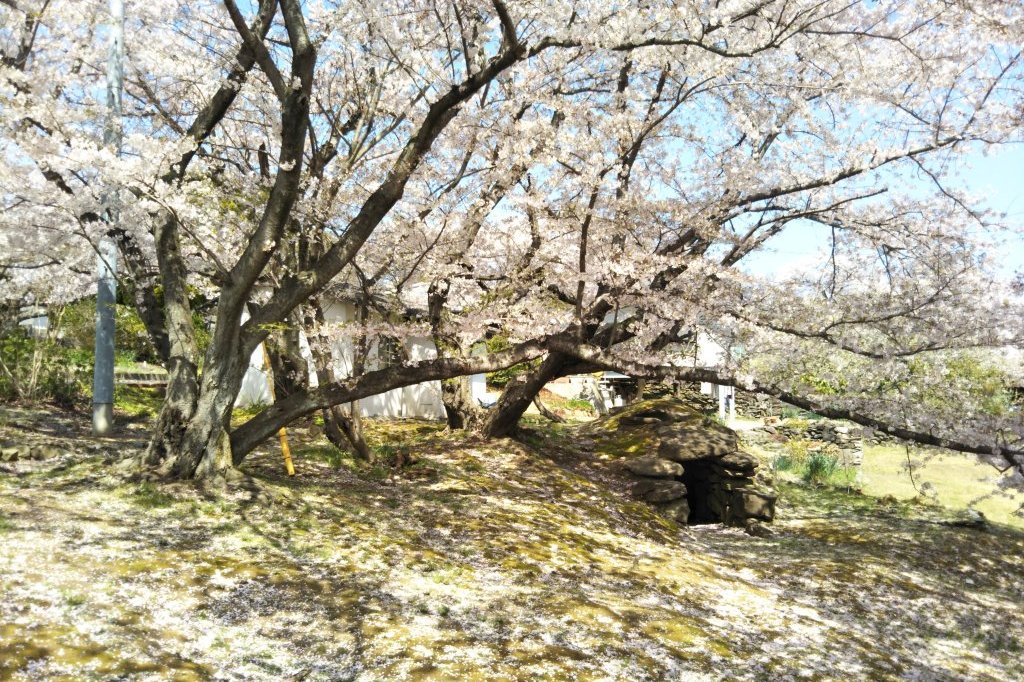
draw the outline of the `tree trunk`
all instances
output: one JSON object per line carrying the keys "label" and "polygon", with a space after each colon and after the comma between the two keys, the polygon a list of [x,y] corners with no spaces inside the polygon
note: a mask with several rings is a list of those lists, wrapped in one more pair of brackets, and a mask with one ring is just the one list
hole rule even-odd
{"label": "tree trunk", "polygon": [[[428,288],[428,319],[431,325],[431,335],[438,358],[449,357],[464,357],[456,338],[445,331],[446,316],[445,312],[451,285],[450,280],[437,280]],[[448,428],[454,430],[466,429],[470,424],[479,421],[478,416],[479,411],[473,403],[467,379],[462,376],[441,380],[441,395]]]}
{"label": "tree trunk", "polygon": [[278,333],[271,334],[264,342],[271,367],[271,371],[274,383],[274,397],[282,399],[299,391],[303,391],[309,389],[309,377],[306,359],[302,356],[300,342],[300,330],[298,326],[289,322],[287,328]]}
{"label": "tree trunk", "polygon": [[[345,414],[344,410],[338,405],[325,408],[320,411],[324,422],[324,432],[329,441],[340,450],[351,449],[357,456],[370,463],[375,461],[375,452],[368,444],[363,435],[361,416],[358,401],[349,402],[349,414]],[[319,297],[306,307],[304,322],[310,342],[310,349],[319,386],[323,386],[337,382],[333,352],[327,341],[319,338],[315,331],[325,323],[323,309]],[[365,337],[361,331],[353,341],[353,376],[359,376],[364,372],[367,349]],[[367,312],[364,306],[358,306],[359,322],[365,322]]]}
{"label": "tree trunk", "polygon": [[167,394],[150,444],[144,457],[145,463],[174,478],[207,478],[217,476],[233,466],[230,438],[230,418],[248,363],[249,355],[240,340],[241,300],[222,295],[218,307],[217,323],[203,363],[201,382],[198,375],[197,350],[194,325],[187,297],[184,272],[171,272],[180,267],[181,260],[176,250],[176,240],[169,240],[163,247],[175,250],[172,257],[165,251],[161,263],[166,315],[171,348]]}
{"label": "tree trunk", "polygon": [[541,400],[539,394],[533,398],[533,403],[543,417],[555,423],[566,423],[565,419],[546,407]]}
{"label": "tree trunk", "polygon": [[216,354],[207,353],[199,395],[194,412],[185,429],[175,456],[165,467],[172,477],[185,479],[189,478],[204,479],[221,475],[233,466],[233,460],[230,442],[230,419],[247,364],[240,361],[238,353],[233,351],[234,346],[227,346],[230,350]]}
{"label": "tree trunk", "polygon": [[484,437],[489,438],[507,437],[514,433],[523,414],[542,388],[550,381],[562,375],[567,365],[572,363],[573,359],[557,353],[550,353],[538,368],[524,377],[519,377],[508,384],[495,406],[491,411],[481,430]]}
{"label": "tree trunk", "polygon": [[157,467],[172,461],[181,450],[187,428],[195,412],[199,397],[198,363],[199,353],[195,335],[194,322],[186,285],[187,272],[177,239],[175,217],[168,212],[157,223],[154,230],[155,243],[159,257],[160,276],[163,289],[163,316],[168,346],[167,370],[168,380],[165,396],[149,446],[143,456],[143,465]]}
{"label": "tree trunk", "polygon": [[168,381],[163,402],[149,443],[142,462],[149,466],[159,466],[164,462],[174,457],[180,450],[185,431],[196,409],[199,388],[196,364],[180,357],[172,357],[168,364]]}
{"label": "tree trunk", "polygon": [[361,417],[358,402],[349,403],[350,415],[346,415],[340,406],[333,406],[322,411],[325,424],[325,434],[330,442],[337,448],[342,450],[347,449],[353,450],[357,456],[371,464],[376,461],[376,453],[366,442],[363,434]]}
{"label": "tree trunk", "polygon": [[448,429],[465,429],[480,421],[480,408],[474,404],[469,385],[469,377],[456,377],[450,379],[446,379],[441,382],[443,406],[445,410]]}
{"label": "tree trunk", "polygon": [[223,383],[216,385],[204,375],[202,387],[198,389],[195,377],[195,366],[175,370],[168,384],[168,393],[163,404],[148,448],[144,456],[145,464],[156,467],[163,474],[179,479],[206,478],[222,472],[232,466],[230,439],[230,418],[241,379],[230,381],[226,377]]}

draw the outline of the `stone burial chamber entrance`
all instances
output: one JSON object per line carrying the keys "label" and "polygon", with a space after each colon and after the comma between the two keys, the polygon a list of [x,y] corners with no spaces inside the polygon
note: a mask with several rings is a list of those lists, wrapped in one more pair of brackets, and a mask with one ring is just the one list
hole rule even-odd
{"label": "stone burial chamber entrance", "polygon": [[687,523],[692,524],[706,524],[724,522],[723,515],[712,505],[710,490],[712,483],[712,477],[711,468],[705,464],[705,460],[694,460],[688,464],[683,473],[679,478],[686,487],[689,512]]}
{"label": "stone burial chamber entrance", "polygon": [[721,523],[744,527],[754,522],[770,522],[774,518],[776,493],[757,479],[758,460],[753,456],[740,450],[737,436],[732,430],[675,400],[661,399],[641,402],[591,423],[587,428],[595,437],[598,452],[614,458],[633,481],[631,491],[634,496],[652,505],[661,513],[680,523],[693,524]]}

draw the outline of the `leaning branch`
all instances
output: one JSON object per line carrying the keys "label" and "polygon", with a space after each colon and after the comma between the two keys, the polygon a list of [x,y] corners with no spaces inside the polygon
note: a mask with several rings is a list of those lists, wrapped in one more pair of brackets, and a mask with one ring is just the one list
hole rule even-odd
{"label": "leaning branch", "polygon": [[499,370],[536,358],[546,352],[542,342],[530,341],[498,353],[464,358],[447,357],[399,365],[349,378],[308,391],[297,392],[267,408],[236,429],[231,436],[231,447],[235,465],[239,464],[249,452],[284,426],[304,416],[325,408],[352,402],[397,388],[424,382]]}
{"label": "leaning branch", "polygon": [[736,387],[771,396],[790,404],[829,418],[846,420],[881,431],[893,436],[925,445],[945,448],[974,454],[1000,457],[1011,467],[1024,474],[1024,449],[964,442],[956,439],[893,424],[850,407],[833,405],[768,384],[754,380],[741,380],[729,371],[706,368],[665,365],[652,366],[614,357],[595,346],[575,343],[569,339],[560,337],[549,340],[547,344],[550,350],[573,356],[597,366],[638,377],[666,380],[700,381]]}

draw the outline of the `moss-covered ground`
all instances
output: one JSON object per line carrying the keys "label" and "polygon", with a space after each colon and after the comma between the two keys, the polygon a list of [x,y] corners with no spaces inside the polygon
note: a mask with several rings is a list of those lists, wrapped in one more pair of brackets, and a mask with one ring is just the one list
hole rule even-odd
{"label": "moss-covered ground", "polygon": [[952,509],[971,507],[983,513],[991,520],[1013,526],[1024,532],[1024,517],[1019,513],[1024,507],[1024,494],[1021,490],[999,485],[1009,476],[971,456],[939,449],[907,448],[895,445],[876,445],[866,448],[863,467],[857,482],[866,493],[878,497],[892,496],[898,499],[909,499],[924,495],[933,498],[937,503]]}
{"label": "moss-covered ground", "polygon": [[[784,485],[773,536],[759,539],[719,526],[679,528],[622,494],[599,452],[605,442],[568,426],[534,429],[523,442],[482,442],[426,422],[370,423],[370,440],[384,456],[374,468],[332,449],[310,429],[290,430],[298,477],[283,476],[279,451],[270,444],[245,462],[246,478],[215,494],[184,483],[132,482],[117,470],[117,461],[143,444],[144,425],[133,423],[111,439],[91,440],[86,416],[7,409],[0,417],[2,439],[47,439],[66,453],[50,461],[6,463],[0,471],[0,679],[450,680],[953,679],[1003,680],[1024,678],[1024,534],[996,524],[984,529],[956,527],[934,509],[828,489]],[[413,453],[416,462],[397,471],[391,465],[397,451]]]}

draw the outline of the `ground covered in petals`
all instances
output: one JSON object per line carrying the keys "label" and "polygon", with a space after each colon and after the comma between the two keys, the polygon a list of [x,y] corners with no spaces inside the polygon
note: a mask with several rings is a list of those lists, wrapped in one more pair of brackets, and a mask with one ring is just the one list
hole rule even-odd
{"label": "ground covered in petals", "polygon": [[245,463],[245,475],[225,492],[125,478],[116,463],[144,441],[144,421],[104,441],[88,438],[86,417],[63,413],[6,409],[0,435],[7,443],[41,440],[60,448],[57,457],[0,464],[0,679],[450,680],[881,679],[1024,679],[1024,534],[1003,526],[963,527],[939,510],[827,489],[784,484],[771,537],[756,537],[718,525],[679,527],[629,498],[591,441],[568,427],[537,428],[523,441],[482,442],[421,421],[373,425],[372,436],[381,453],[413,453],[415,462],[400,469],[362,464],[328,447],[313,431],[292,430],[298,477],[282,477],[279,452],[268,446]]}

